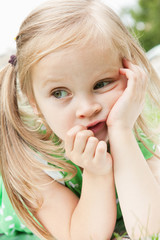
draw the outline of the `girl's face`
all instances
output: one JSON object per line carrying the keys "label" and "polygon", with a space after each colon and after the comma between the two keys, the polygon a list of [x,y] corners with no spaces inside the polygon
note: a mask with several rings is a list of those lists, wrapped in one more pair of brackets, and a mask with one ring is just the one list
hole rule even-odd
{"label": "girl's face", "polygon": [[93,131],[95,136],[100,140],[107,140],[108,134],[106,123],[110,111],[115,103],[121,95],[126,87],[127,81],[123,76],[119,74],[119,68],[122,67],[122,63],[117,52],[113,49],[109,47],[104,50],[99,49],[94,45],[88,46],[82,49],[68,49],[49,54],[42,59],[33,67],[32,72],[33,88],[36,101],[46,121],[55,134],[63,141],[68,130],[77,125],[82,125]]}

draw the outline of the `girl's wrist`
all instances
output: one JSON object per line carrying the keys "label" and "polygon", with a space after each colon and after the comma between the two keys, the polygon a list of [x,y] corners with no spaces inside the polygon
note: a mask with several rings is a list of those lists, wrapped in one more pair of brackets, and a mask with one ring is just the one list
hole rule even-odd
{"label": "girl's wrist", "polygon": [[125,126],[119,125],[115,125],[117,126],[108,126],[108,134],[110,135],[114,134],[112,135],[117,134],[127,134],[132,133],[133,130],[132,127]]}
{"label": "girl's wrist", "polygon": [[98,174],[98,172],[95,174],[91,172],[84,169],[83,172],[83,178],[84,176],[84,175],[91,179],[96,179],[96,180],[100,179],[104,179],[107,178],[107,179],[111,177],[112,179],[113,177],[113,167],[111,167],[106,174]]}
{"label": "girl's wrist", "polygon": [[[119,140],[123,138],[127,138],[129,139],[132,134],[133,136],[133,129],[126,127],[121,128],[119,127],[110,127],[112,128],[108,128],[108,135],[110,143],[112,142],[114,143],[115,139],[119,139]],[[113,141],[112,140],[113,138]]]}

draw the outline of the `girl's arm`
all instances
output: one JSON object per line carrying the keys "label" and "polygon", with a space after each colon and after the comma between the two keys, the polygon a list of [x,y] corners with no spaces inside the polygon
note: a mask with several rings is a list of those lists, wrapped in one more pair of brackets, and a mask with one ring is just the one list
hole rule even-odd
{"label": "girl's arm", "polygon": [[[155,156],[151,157],[151,158],[147,160],[147,163],[152,172],[152,173],[154,176],[158,184],[160,185],[160,159]],[[155,152],[156,154],[156,155],[160,156],[159,148],[157,147]]]}
{"label": "girl's arm", "polygon": [[[123,130],[115,129],[110,132],[111,151],[114,162],[114,169],[115,181],[119,199],[120,204],[122,211],[123,216],[125,223],[126,229],[131,239],[135,239],[144,238],[160,232],[160,188],[140,150],[136,140],[132,132],[126,129]],[[111,143],[114,141],[114,144]]]}
{"label": "girl's arm", "polygon": [[153,234],[157,234],[160,230],[160,188],[140,150],[132,130],[135,122],[142,110],[147,84],[147,75],[137,66],[132,64],[126,60],[123,61],[125,69],[120,69],[120,73],[126,76],[128,80],[128,84],[123,94],[116,103],[112,109],[107,120],[112,158],[113,156],[115,182],[127,232],[132,239],[144,238]]}
{"label": "girl's arm", "polygon": [[115,190],[112,167],[112,160],[106,149],[106,143],[100,142],[94,137],[92,132],[87,130],[80,126],[77,126],[69,132],[66,141],[66,145],[67,155],[71,160],[76,159],[74,162],[84,169],[83,174],[83,180],[81,197],[79,199],[67,188],[56,182],[48,185],[46,189],[42,192],[44,200],[42,207],[37,215],[38,220],[45,226],[52,235],[61,240],[88,240],[92,239],[105,240],[110,239],[114,229],[116,218],[116,209]]}

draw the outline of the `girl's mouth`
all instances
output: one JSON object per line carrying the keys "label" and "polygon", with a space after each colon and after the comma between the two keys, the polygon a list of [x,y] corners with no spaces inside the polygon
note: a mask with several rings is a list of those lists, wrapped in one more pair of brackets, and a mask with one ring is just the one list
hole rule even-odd
{"label": "girl's mouth", "polygon": [[106,122],[104,121],[96,123],[95,124],[87,127],[88,130],[90,130],[95,134],[105,127],[106,126]]}

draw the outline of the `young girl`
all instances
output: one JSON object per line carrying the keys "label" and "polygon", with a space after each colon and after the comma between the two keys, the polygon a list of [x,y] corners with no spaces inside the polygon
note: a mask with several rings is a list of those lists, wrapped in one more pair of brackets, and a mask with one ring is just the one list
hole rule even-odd
{"label": "young girl", "polygon": [[2,71],[0,76],[1,106],[1,150],[0,169],[1,173],[0,184],[0,233],[11,235],[21,232],[33,232],[41,239],[76,240],[107,240],[111,238],[115,228],[115,224],[123,217],[127,233],[131,239],[145,238],[160,232],[160,162],[158,158],[158,132],[156,122],[155,131],[152,122],[152,113],[159,110],[160,94],[160,83],[146,58],[142,49],[132,37],[112,10],[98,0],[53,0],[40,6],[25,19],[16,38],[17,48],[16,56],[12,56],[8,64]]}

